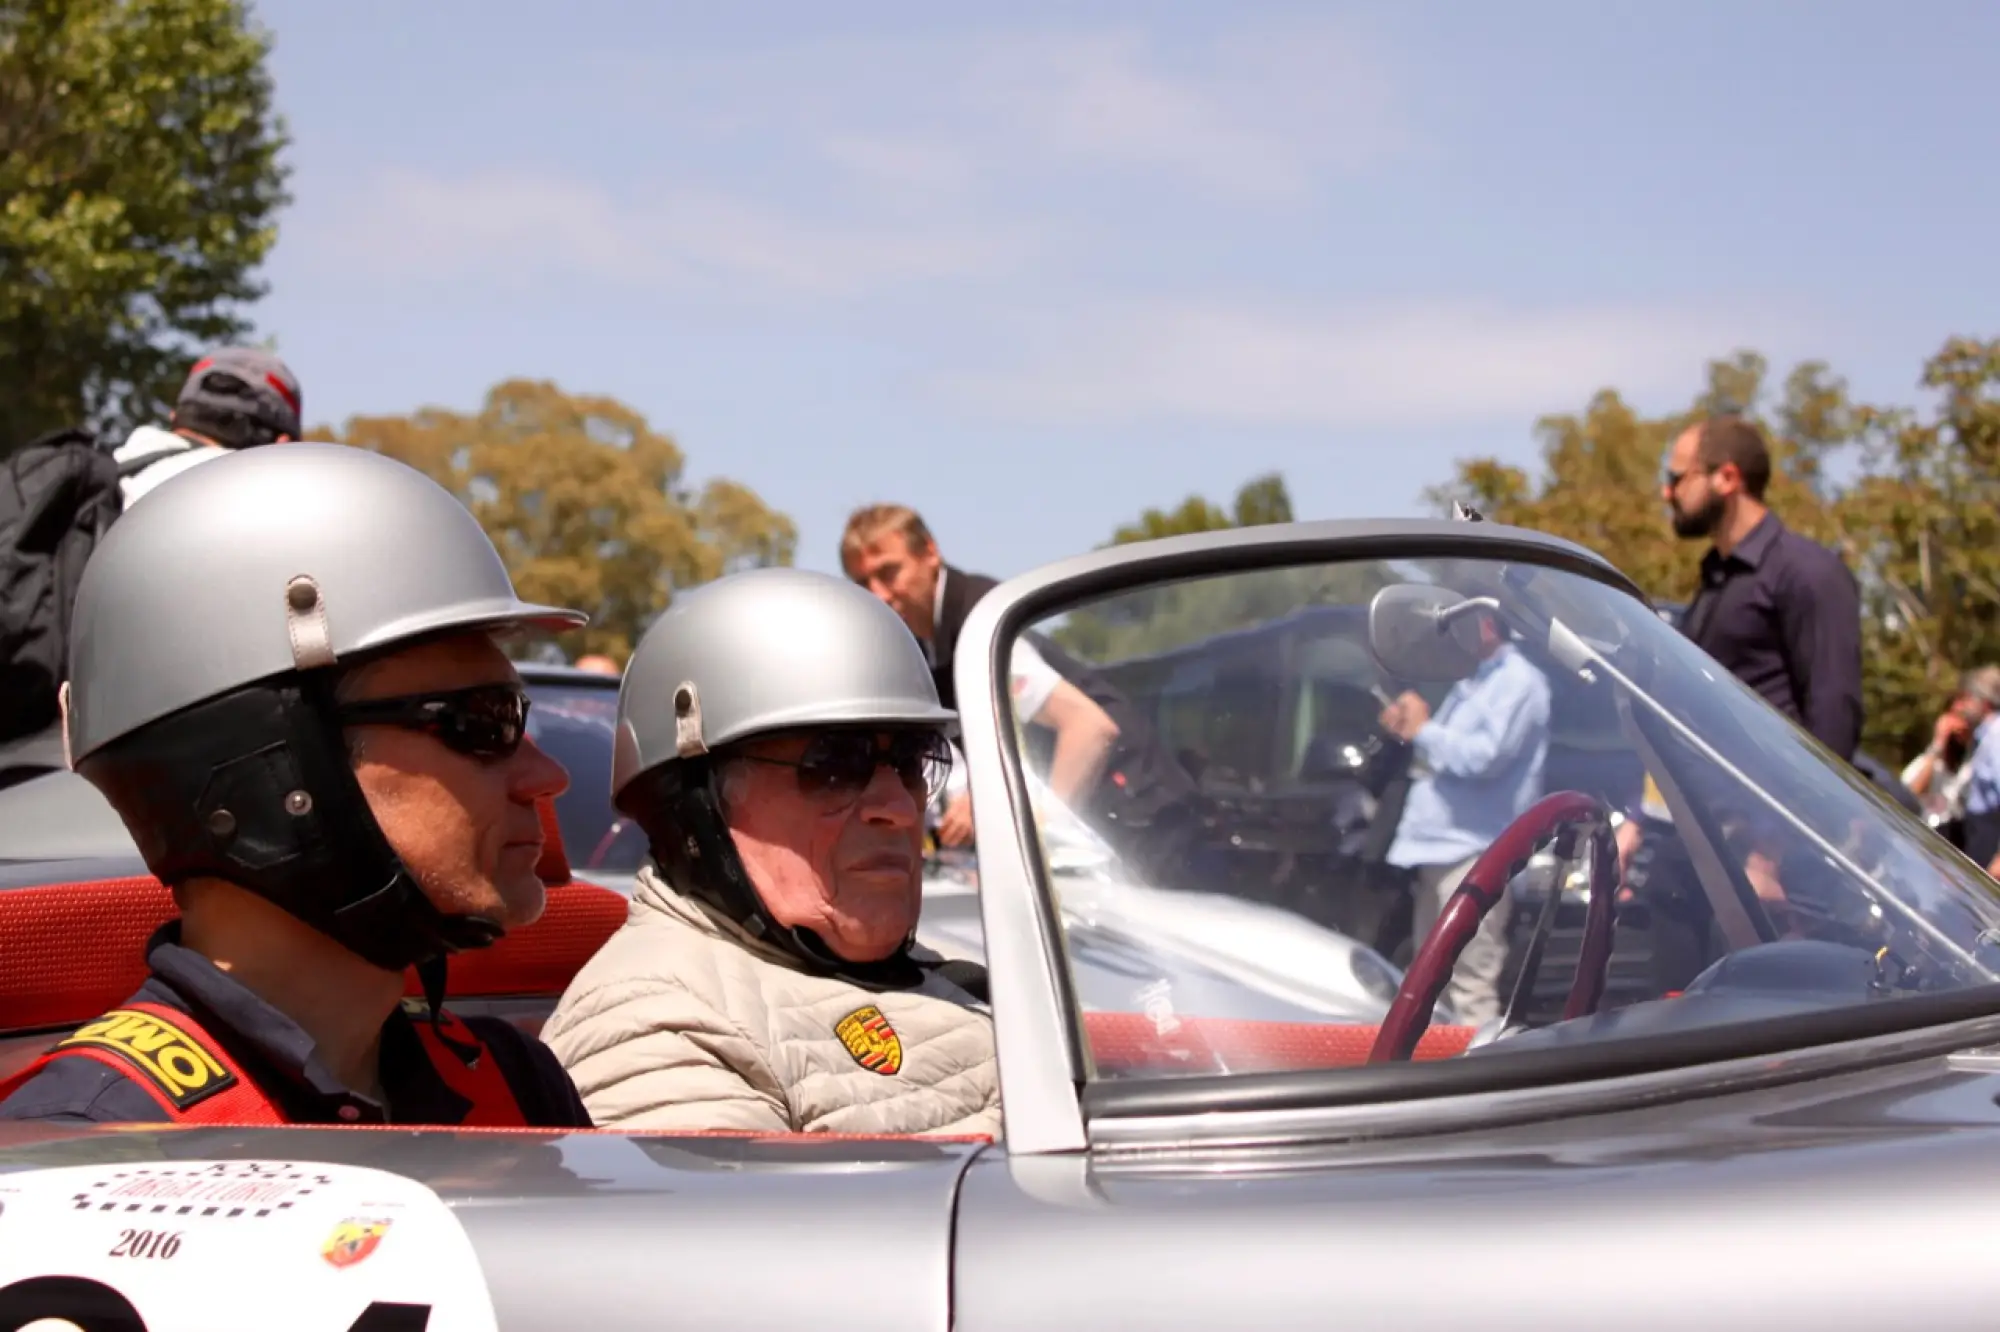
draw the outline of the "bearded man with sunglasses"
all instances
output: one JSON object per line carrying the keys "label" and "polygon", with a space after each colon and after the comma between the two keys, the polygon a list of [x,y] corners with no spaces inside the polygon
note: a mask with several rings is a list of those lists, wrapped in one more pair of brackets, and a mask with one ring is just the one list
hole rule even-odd
{"label": "bearded man with sunglasses", "polygon": [[1858,583],[1837,552],[1787,527],[1764,502],[1773,467],[1763,433],[1754,422],[1737,415],[1722,415],[1692,425],[1674,440],[1665,461],[1661,490],[1677,537],[1712,542],[1700,564],[1700,585],[1680,624],[1683,632],[1745,684],[1843,758],[1854,759],[1863,725],[1861,614]]}
{"label": "bearded man with sunglasses", "polygon": [[[442,1011],[447,953],[485,945],[540,916],[545,893],[536,871],[543,839],[536,802],[565,790],[568,775],[526,736],[527,695],[494,634],[526,627],[576,628],[585,615],[520,601],[495,550],[464,506],[421,473],[377,454],[334,444],[236,452],[165,482],[112,529],[84,569],[71,628],[72,672],[62,697],[69,764],[117,810],[153,874],[170,886],[181,914],[148,943],[149,979],[121,1008],[81,1028],[0,1089],[0,1118],[78,1122],[277,1123],[588,1126],[588,1115],[552,1053],[502,1019],[459,1020]],[[402,1004],[412,966],[426,997],[414,1016]]]}
{"label": "bearded man with sunglasses", "polygon": [[637,646],[620,695],[612,781],[614,804],[647,832],[653,861],[638,877],[629,919],[576,977],[543,1031],[599,1124],[634,1129],[946,1134],[999,1132],[997,1068],[981,968],[943,960],[913,942],[921,906],[923,811],[947,775],[956,714],[940,704],[923,652],[894,612],[865,591],[837,578],[787,568],[738,573],[677,598]]}

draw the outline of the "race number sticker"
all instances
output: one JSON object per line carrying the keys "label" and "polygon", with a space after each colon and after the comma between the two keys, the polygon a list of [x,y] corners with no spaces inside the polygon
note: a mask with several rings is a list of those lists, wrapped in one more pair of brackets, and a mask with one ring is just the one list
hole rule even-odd
{"label": "race number sticker", "polygon": [[432,1190],[400,1175],[353,1166],[281,1161],[124,1162],[0,1175],[0,1332],[71,1325],[85,1332],[245,1332],[283,1327],[298,1332],[498,1332],[489,1294],[474,1249],[455,1216]]}

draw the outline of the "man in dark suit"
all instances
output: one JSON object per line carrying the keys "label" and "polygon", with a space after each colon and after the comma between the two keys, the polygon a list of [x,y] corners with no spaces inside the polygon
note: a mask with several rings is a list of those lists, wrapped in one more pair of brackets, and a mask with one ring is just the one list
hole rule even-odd
{"label": "man in dark suit", "polygon": [[1776,708],[1845,759],[1854,759],[1863,725],[1861,618],[1858,583],[1837,552],[1785,526],[1764,502],[1773,464],[1763,433],[1753,421],[1724,414],[1694,424],[1677,437],[1665,460],[1661,489],[1677,537],[1711,542],[1701,561],[1701,582],[1681,624],[1682,632]]}
{"label": "man in dark suit", "polygon": [[[1103,834],[1136,869],[1160,864],[1155,880],[1165,886],[1165,855],[1190,817],[1196,786],[1183,768],[1163,751],[1145,714],[1094,671],[1039,634],[1027,633],[1013,646],[1011,684],[1021,722],[1054,732],[1054,746],[1046,779],[1054,795]],[[956,710],[953,666],[958,638],[973,607],[998,581],[946,565],[923,518],[906,505],[880,504],[860,508],[850,517],[841,542],[842,565],[848,576],[894,609],[926,649],[941,702]],[[961,794],[946,809],[937,830],[941,845],[968,844],[972,830],[969,796]]]}

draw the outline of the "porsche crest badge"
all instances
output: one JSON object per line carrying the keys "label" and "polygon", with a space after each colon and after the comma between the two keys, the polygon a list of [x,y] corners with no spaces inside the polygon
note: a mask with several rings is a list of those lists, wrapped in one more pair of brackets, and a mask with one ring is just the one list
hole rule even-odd
{"label": "porsche crest badge", "polygon": [[852,1011],[836,1024],[834,1032],[844,1047],[862,1068],[885,1076],[894,1076],[900,1071],[903,1055],[899,1036],[884,1014],[873,1004]]}
{"label": "porsche crest badge", "polygon": [[391,1223],[388,1219],[349,1218],[338,1225],[322,1246],[322,1257],[335,1268],[345,1268],[360,1263],[374,1252]]}

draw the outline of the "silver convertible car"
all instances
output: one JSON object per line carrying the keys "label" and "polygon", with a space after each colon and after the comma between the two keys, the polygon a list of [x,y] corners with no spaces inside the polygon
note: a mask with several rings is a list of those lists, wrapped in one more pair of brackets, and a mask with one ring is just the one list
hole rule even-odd
{"label": "silver convertible car", "polygon": [[[979,855],[976,894],[999,1059],[1005,1135],[976,1139],[383,1128],[0,1126],[0,1332],[75,1326],[93,1332],[646,1329],[1439,1328],[1827,1328],[1874,1316],[1933,1332],[1992,1324],[1984,1274],[2000,1187],[2000,885],[1691,647],[1606,562],[1577,546],[1482,522],[1289,524],[1098,551],[1009,581],[983,600],[964,629],[956,669]],[[1124,1012],[1085,1004],[1032,736],[1012,713],[1007,663],[1021,633],[1060,643],[1084,667],[1177,650],[1327,605],[1354,608],[1385,695],[1410,689],[1459,714],[1504,650],[1546,682],[1550,710],[1495,714],[1448,745],[1416,732],[1411,796],[1369,816],[1407,821],[1430,774],[1478,775],[1498,753],[1526,753],[1502,821],[1402,970],[1380,1017],[1259,1019],[1203,1011],[1203,995],[1164,982]],[[171,908],[157,882],[65,860],[0,865],[0,1071],[126,996],[136,981],[141,940]],[[573,876],[550,842],[550,910],[535,926],[452,963],[454,1004],[534,1025],[625,910],[617,891]],[[1267,905],[1287,898],[1249,881],[1279,864],[1231,829],[1242,800],[1202,797],[1181,821],[1100,827],[1111,881],[1126,862],[1176,865],[1176,884],[1229,883]],[[1492,911],[1512,913],[1502,1015],[1476,1033],[1438,1008],[1460,957]],[[1214,763],[1251,708],[1226,671],[1176,693],[1190,764]],[[1606,979],[1621,933],[1672,922],[1673,946],[1614,988]],[[1558,1004],[1536,1004],[1558,927],[1575,933]],[[1321,714],[1308,712],[1286,742],[1313,749]]]}

